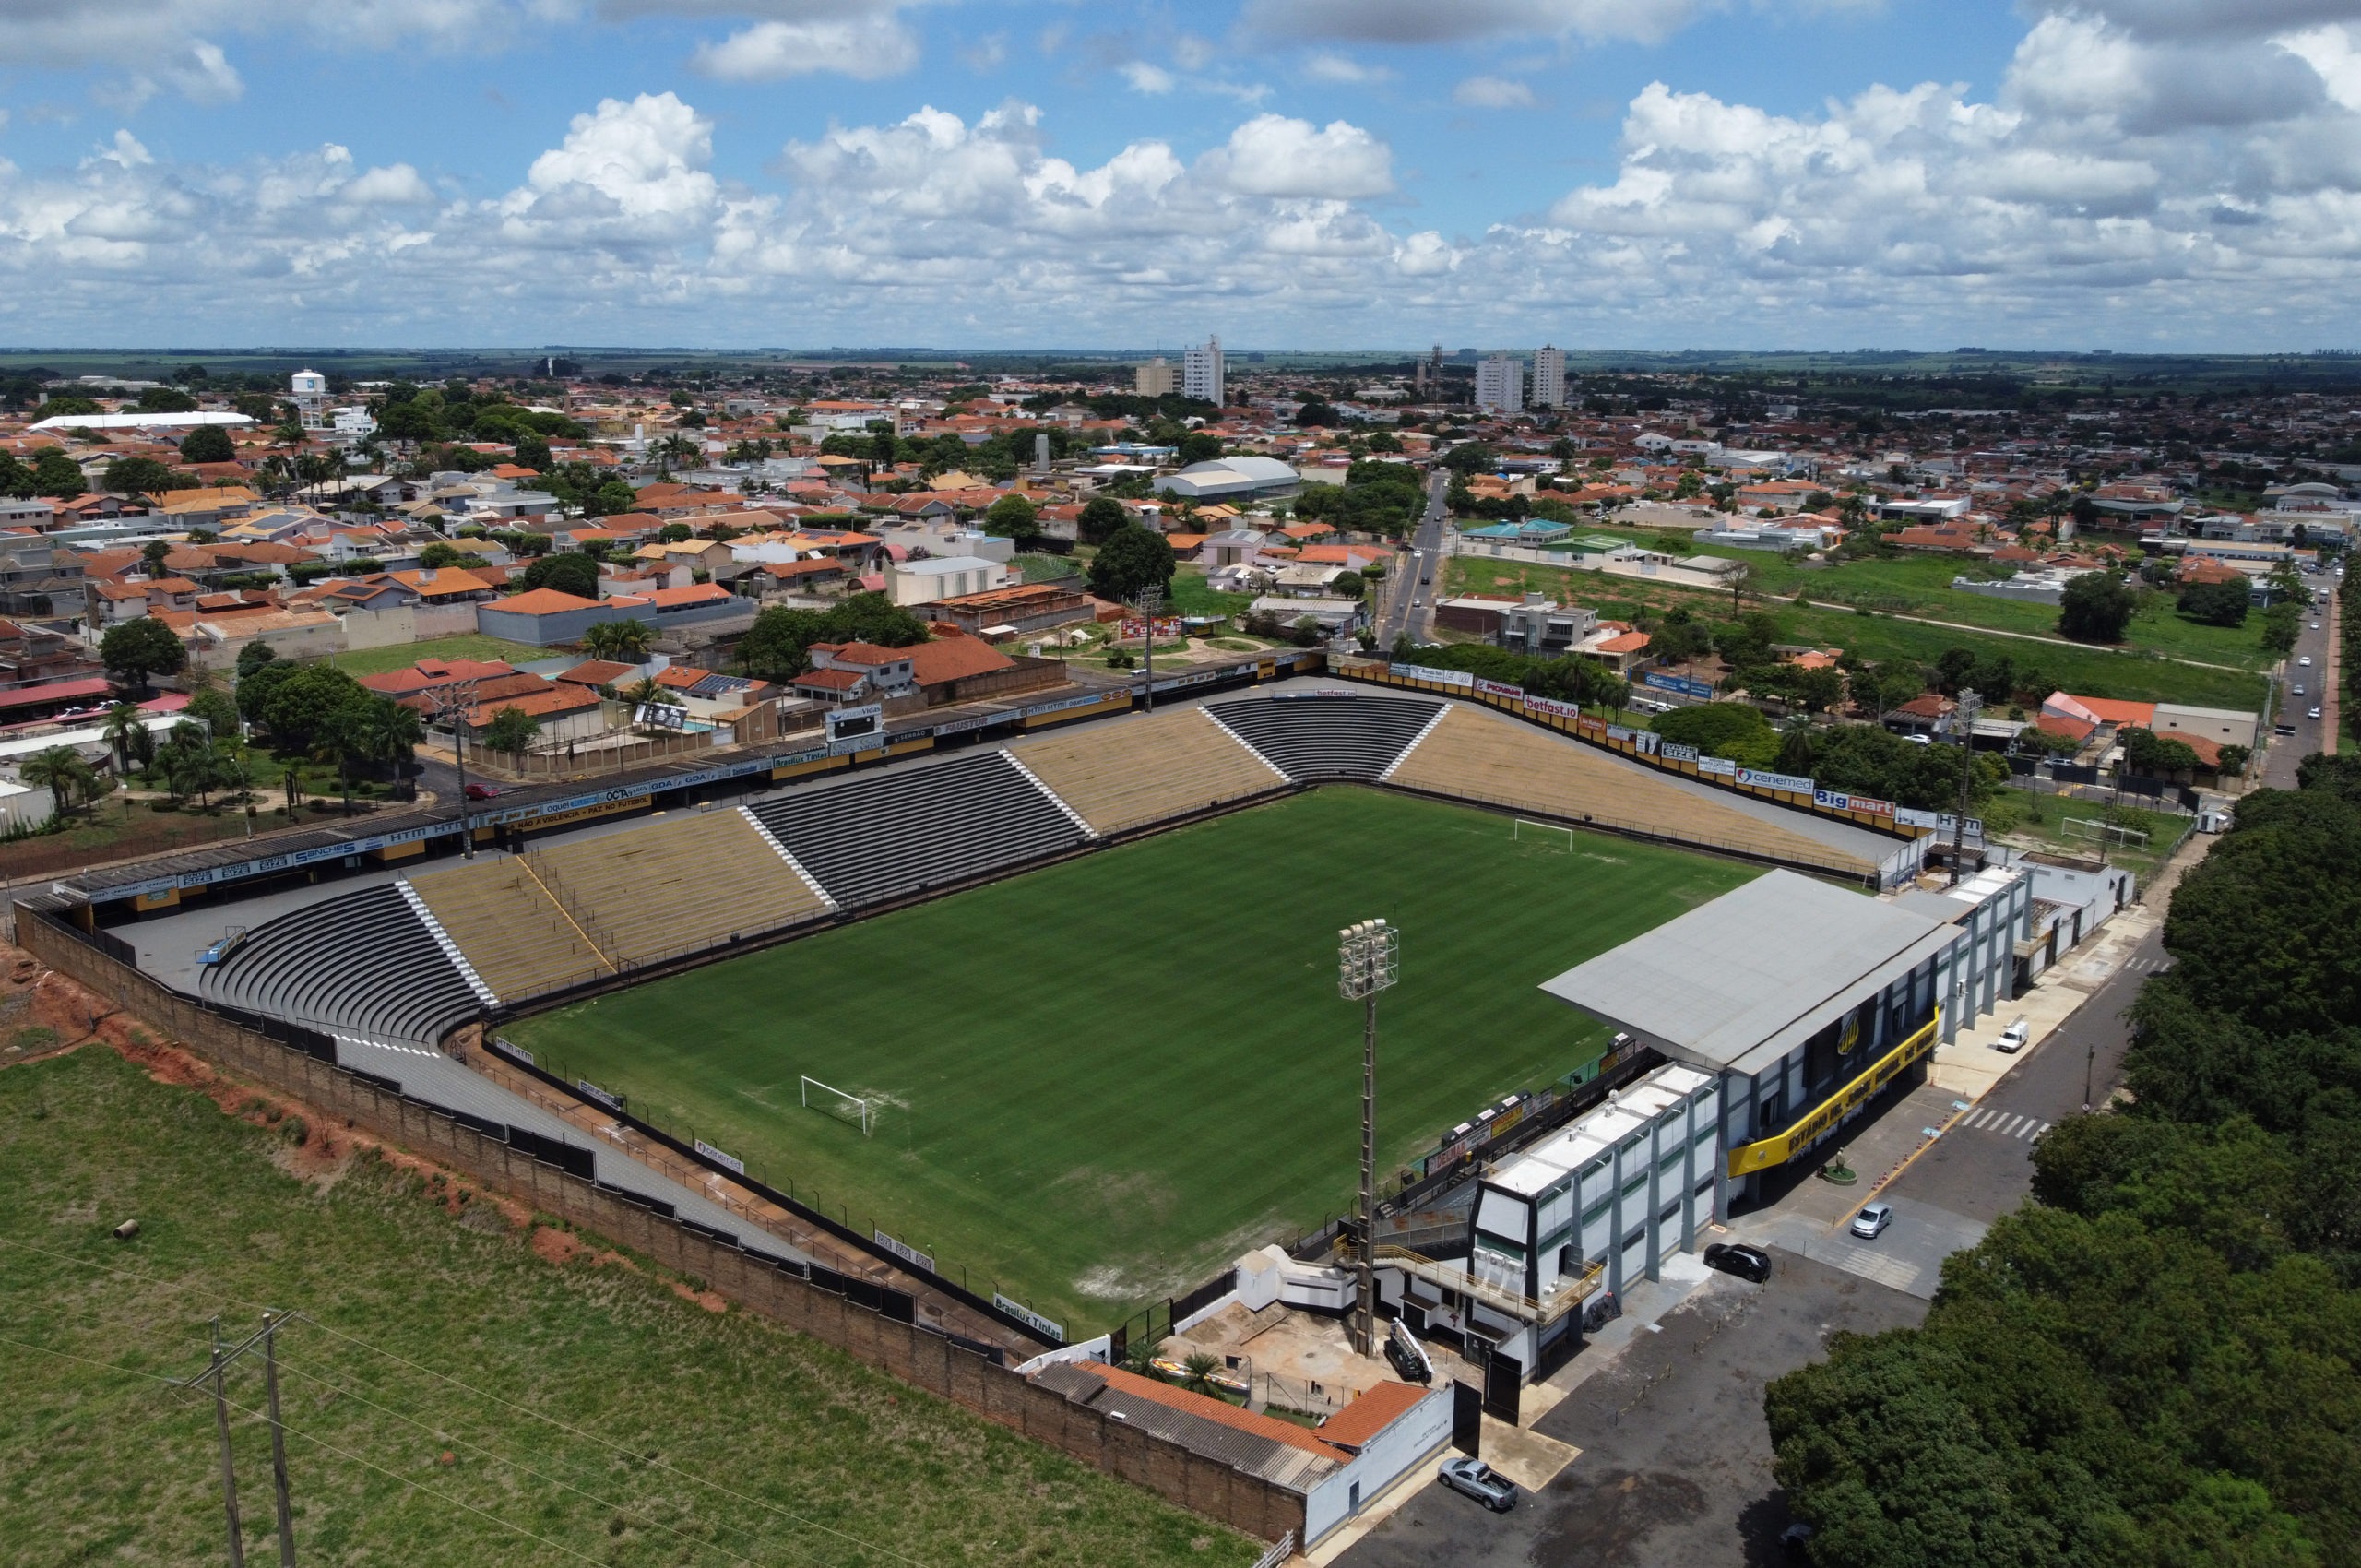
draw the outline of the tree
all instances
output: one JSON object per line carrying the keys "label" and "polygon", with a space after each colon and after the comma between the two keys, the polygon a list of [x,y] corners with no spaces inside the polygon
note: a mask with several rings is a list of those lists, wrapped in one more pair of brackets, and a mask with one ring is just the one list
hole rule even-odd
{"label": "tree", "polygon": [[1131,523],[1131,515],[1115,500],[1100,494],[1085,504],[1077,518],[1077,534],[1081,543],[1099,544]]}
{"label": "tree", "polygon": [[178,636],[162,622],[145,616],[113,626],[101,637],[100,647],[101,660],[109,673],[147,691],[152,675],[175,672],[187,663],[187,650]]}
{"label": "tree", "polygon": [[1023,543],[1039,537],[1040,529],[1037,507],[1026,496],[1012,493],[1000,498],[984,513],[983,519],[988,532]]}
{"label": "tree", "polygon": [[2082,573],[2070,583],[2064,592],[2058,626],[2060,635],[2072,640],[2098,644],[2121,643],[2136,609],[2133,594],[2121,579],[2111,573],[2094,571]]}
{"label": "tree", "polygon": [[481,743],[487,748],[498,752],[515,753],[523,751],[540,731],[539,721],[520,708],[511,706],[499,709],[483,731]]}
{"label": "tree", "polygon": [[2262,644],[2267,650],[2283,656],[2293,651],[2300,633],[2304,612],[2297,603],[2281,602],[2271,606],[2265,611]]}
{"label": "tree", "polygon": [[1778,751],[1779,740],[1761,710],[1747,703],[1718,702],[1688,706],[1655,717],[1650,727],[1667,742],[1695,747],[1703,754],[1717,756],[1752,766],[1768,767]]}
{"label": "tree", "polygon": [[95,796],[98,781],[96,773],[75,747],[56,744],[37,752],[24,761],[19,774],[26,785],[51,790],[57,812],[61,815],[72,811],[76,795]]}
{"label": "tree", "polygon": [[86,486],[81,469],[59,448],[52,447],[42,450],[31,467],[38,495],[59,499],[69,499],[83,493]]}
{"label": "tree", "polygon": [[2190,585],[2180,592],[2177,607],[2180,614],[2204,624],[2230,627],[2244,625],[2250,605],[2250,595],[2244,578],[2233,581],[2203,582]]}
{"label": "tree", "polygon": [[129,457],[112,461],[103,471],[101,484],[105,490],[125,494],[152,497],[192,481],[192,476],[174,470],[151,457]]}
{"label": "tree", "polygon": [[127,775],[134,757],[142,749],[139,743],[148,734],[144,722],[145,713],[136,704],[117,701],[109,707],[102,733],[113,756],[115,772],[119,778]]}
{"label": "tree", "polygon": [[240,715],[233,699],[217,687],[192,694],[184,711],[189,718],[202,721],[217,742],[234,742],[240,738]]}
{"label": "tree", "polygon": [[172,552],[172,546],[169,541],[160,539],[150,540],[141,547],[140,555],[150,577],[163,577],[166,574],[165,562]]}
{"label": "tree", "polygon": [[1101,599],[1118,602],[1136,600],[1142,588],[1153,584],[1160,588],[1169,584],[1175,571],[1175,558],[1170,544],[1162,534],[1133,523],[1120,529],[1104,540],[1091,563],[1087,573],[1092,594]]}
{"label": "tree", "polygon": [[653,631],[647,624],[636,619],[628,620],[601,623],[589,627],[584,637],[584,649],[591,658],[636,664],[646,659],[653,639]]}
{"label": "tree", "polygon": [[581,552],[554,552],[532,561],[521,576],[522,588],[528,590],[545,588],[595,601],[599,595],[599,566],[597,559]]}
{"label": "tree", "polygon": [[814,642],[862,641],[888,647],[908,647],[929,640],[925,624],[905,609],[893,605],[882,592],[854,594],[825,612],[777,606],[762,611],[739,645],[738,657],[747,673],[765,680],[787,681],[809,669],[808,647]]}
{"label": "tree", "polygon": [[277,658],[276,650],[271,645],[256,638],[241,649],[236,661],[235,671],[238,681],[243,682],[250,675]]}
{"label": "tree", "polygon": [[2159,777],[2192,771],[2201,766],[2196,752],[2185,742],[2166,736],[2159,736],[2141,726],[2124,726],[2118,731],[2117,739],[2123,748],[2128,770],[2142,776]]}
{"label": "tree", "polygon": [[236,453],[231,437],[220,425],[199,425],[189,432],[179,444],[179,451],[184,460],[192,464],[210,464],[234,461]]}
{"label": "tree", "polygon": [[1481,442],[1469,441],[1453,447],[1442,458],[1443,467],[1461,476],[1491,471],[1499,466],[1499,454],[1490,446]]}
{"label": "tree", "polygon": [[264,666],[239,685],[240,710],[249,719],[261,723],[269,732],[275,746],[283,751],[309,753],[314,749],[320,731],[344,711],[363,707],[374,697],[342,670],[325,663],[281,661]]}
{"label": "tree", "polygon": [[519,465],[543,473],[552,466],[553,458],[549,443],[540,435],[524,435],[514,444],[513,460]]}
{"label": "tree", "polygon": [[1195,431],[1183,435],[1178,444],[1177,457],[1181,464],[1190,465],[1216,459],[1222,456],[1223,445],[1218,436],[1204,431]]}
{"label": "tree", "polygon": [[470,557],[449,543],[439,540],[427,545],[421,551],[419,558],[421,566],[427,569],[439,570],[445,567],[462,567],[469,564]]}

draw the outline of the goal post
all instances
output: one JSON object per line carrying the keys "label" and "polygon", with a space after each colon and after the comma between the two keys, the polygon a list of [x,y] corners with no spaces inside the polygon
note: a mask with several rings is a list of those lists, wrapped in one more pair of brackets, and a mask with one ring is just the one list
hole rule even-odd
{"label": "goal post", "polygon": [[2112,837],[2116,842],[2128,844],[2135,841],[2143,848],[2150,842],[2150,835],[2145,831],[2106,823],[2100,819],[2065,819],[2061,827],[2069,836],[2101,840]]}
{"label": "goal post", "polygon": [[[826,1115],[859,1126],[865,1136],[873,1134],[874,1115],[869,1099],[834,1087],[808,1075],[801,1075],[802,1103],[805,1108],[821,1110]],[[816,1092],[818,1104],[813,1103]]]}
{"label": "goal post", "polygon": [[1512,841],[1521,841],[1529,830],[1535,837],[1548,840],[1554,836],[1562,837],[1563,847],[1569,853],[1574,849],[1574,833],[1572,828],[1560,825],[1516,817],[1513,821]]}

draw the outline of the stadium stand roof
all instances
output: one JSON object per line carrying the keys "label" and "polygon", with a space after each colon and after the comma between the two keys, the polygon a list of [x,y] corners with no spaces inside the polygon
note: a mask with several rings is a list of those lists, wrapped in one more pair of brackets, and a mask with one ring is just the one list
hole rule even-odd
{"label": "stadium stand roof", "polygon": [[1825,1023],[1828,1004],[1858,996],[1870,976],[1904,969],[1945,949],[1959,936],[1956,928],[1886,902],[1782,870],[1775,870],[1543,983],[1544,992],[1631,1033],[1677,1059],[1719,1071],[1752,1072],[1785,1054],[1805,1034]]}

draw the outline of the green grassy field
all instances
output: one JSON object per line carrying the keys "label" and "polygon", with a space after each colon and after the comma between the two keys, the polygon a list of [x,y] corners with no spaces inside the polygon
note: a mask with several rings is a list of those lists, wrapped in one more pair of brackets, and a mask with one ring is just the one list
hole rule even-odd
{"label": "green grassy field", "polygon": [[[1750,878],[1744,867],[1598,837],[1513,842],[1507,819],[1472,810],[1341,787],[1316,791],[528,1019],[505,1032],[568,1073],[630,1093],[634,1108],[741,1156],[778,1187],[931,1252],[954,1277],[1029,1301],[1079,1338],[1191,1285],[1284,1229],[1317,1224],[1349,1203],[1358,1182],[1360,1012],[1335,995],[1334,932],[1357,919],[1383,916],[1402,928],[1401,983],[1382,1003],[1381,1169],[1433,1148],[1437,1134],[1507,1092],[1548,1084],[1601,1051],[1604,1031],[1536,989],[1540,981]],[[799,1104],[801,1075],[877,1099],[884,1108],[873,1138]]]}
{"label": "green grassy field", "polygon": [[[1946,649],[1964,647],[1984,656],[2005,656],[2021,669],[2031,666],[2070,693],[2121,700],[2174,702],[2256,712],[2264,701],[2264,680],[2258,672],[2177,663],[2135,642],[2118,649],[2051,640],[2036,642],[1819,603],[1799,606],[1749,598],[1745,609],[1771,613],[1783,642],[1845,648],[1868,660],[1906,659],[1931,666]],[[1545,591],[1596,609],[1604,615],[1627,617],[1643,605],[1659,611],[1680,604],[1714,619],[1730,618],[1731,595],[1668,587],[1642,580],[1476,557],[1457,557],[1449,565],[1449,584],[1455,592]],[[2173,612],[2158,608],[2134,624],[2136,630]],[[2011,611],[2045,608],[2009,604]]]}
{"label": "green grassy field", "polygon": [[[706,1311],[631,1260],[583,1251],[571,1232],[521,1229],[478,1194],[469,1204],[344,1145],[230,1117],[196,1092],[159,1085],[98,1046],[0,1074],[0,1561],[28,1568],[103,1562],[134,1568],[224,1560],[212,1405],[164,1384],[204,1367],[211,1316],[242,1340],[265,1305],[304,1313],[279,1339],[299,1562],[533,1568],[592,1562],[622,1568],[712,1568],[745,1562],[876,1568],[906,1564],[1249,1564],[1260,1547],[745,1313]],[[242,1413],[233,1431],[249,1562],[275,1562],[267,1428]],[[250,1412],[264,1405],[259,1367],[233,1373],[229,1398]],[[143,1227],[128,1244],[108,1234],[126,1216]]]}
{"label": "green grassy field", "polygon": [[[2058,612],[2054,606],[1999,599],[1953,589],[1953,577],[1991,575],[1986,564],[1946,553],[1916,553],[1811,565],[1786,561],[1773,553],[1725,546],[1699,546],[1684,536],[1608,529],[1595,531],[1684,554],[1702,553],[1747,562],[1756,567],[1759,591],[1783,597],[1801,593],[1820,603],[1849,608],[1864,604],[1881,612],[1918,616],[1998,631],[2054,638]],[[2129,631],[2129,646],[2137,650],[2262,671],[2274,658],[2262,645],[2260,615],[2236,629],[2201,624],[2179,615],[2171,594],[2152,594]]]}
{"label": "green grassy field", "polygon": [[516,664],[565,656],[565,649],[539,648],[481,634],[462,634],[408,644],[331,655],[330,661],[356,677],[405,669],[424,659],[486,660]]}

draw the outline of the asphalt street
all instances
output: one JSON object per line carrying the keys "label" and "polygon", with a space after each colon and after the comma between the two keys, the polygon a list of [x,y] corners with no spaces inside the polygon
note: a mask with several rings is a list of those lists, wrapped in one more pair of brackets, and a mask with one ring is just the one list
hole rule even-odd
{"label": "asphalt street", "polygon": [[[1441,588],[1447,476],[1439,469],[1429,477],[1426,510],[1410,542],[1410,555],[1393,590],[1376,631],[1380,648],[1390,648],[1396,638],[1406,632],[1414,641],[1424,639],[1430,625],[1433,600]],[[1438,580],[1428,583],[1420,581],[1430,575]]]}
{"label": "asphalt street", "polygon": [[1549,1486],[1500,1516],[1438,1485],[1429,1487],[1336,1560],[1341,1568],[1430,1568],[1435,1564],[1570,1568],[1691,1568],[1784,1562],[1777,1538],[1791,1517],[1775,1482],[1761,1401],[1768,1381],[1821,1357],[1835,1332],[1873,1333],[1922,1321],[1927,1302],[1808,1259],[1774,1252],[1774,1274],[1762,1287],[1716,1274],[1536,1423],[1535,1430],[1584,1451]]}
{"label": "asphalt street", "polygon": [[[2329,593],[2329,604],[2310,608],[2284,671],[2278,722],[2294,726],[2294,736],[2274,736],[2262,770],[2262,784],[2274,789],[2295,789],[2296,768],[2303,758],[2322,750],[2327,725],[2335,709],[2323,704],[2331,661],[2328,656],[2334,626],[2335,585],[2343,579],[2324,575],[2309,581],[2314,588]],[[2313,708],[2322,708],[2323,718],[2317,720],[2308,716]],[[2298,684],[2305,689],[2300,695],[2294,690]],[[2315,619],[2319,623],[2319,630],[2311,629]]]}
{"label": "asphalt street", "polygon": [[2167,963],[2159,929],[2134,950],[2123,967],[2019,1063],[1887,1188],[1883,1195],[1896,1201],[1899,1228],[1914,1202],[1938,1204],[1950,1212],[1987,1224],[2022,1201],[2031,1186],[2033,1142],[2055,1122],[2082,1111],[2086,1101],[2103,1105],[2118,1085],[2130,1032],[2126,1015],[2143,981]]}

